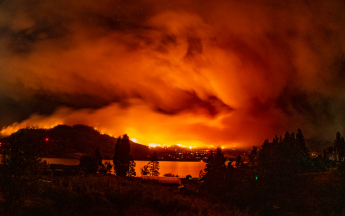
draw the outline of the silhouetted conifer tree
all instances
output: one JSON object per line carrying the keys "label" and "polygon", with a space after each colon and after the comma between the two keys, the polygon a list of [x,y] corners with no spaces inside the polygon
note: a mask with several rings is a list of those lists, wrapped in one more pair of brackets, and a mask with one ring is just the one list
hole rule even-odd
{"label": "silhouetted conifer tree", "polygon": [[203,173],[204,177],[207,173],[211,173],[213,170],[215,166],[214,153],[211,149],[210,154],[207,160],[206,161],[206,166]]}
{"label": "silhouetted conifer tree", "polygon": [[235,162],[235,166],[238,168],[242,166],[243,164],[243,163],[242,159],[240,155],[239,154],[236,158]]}
{"label": "silhouetted conifer tree", "polygon": [[338,155],[339,162],[340,161],[344,161],[345,159],[345,144],[344,137],[341,136],[339,131],[338,133],[337,131],[336,138],[334,141],[334,149]]}
{"label": "silhouetted conifer tree", "polygon": [[225,163],[227,159],[225,158],[221,148],[219,146],[216,151],[216,152],[211,151],[208,159],[206,162],[206,167],[204,170],[204,179],[208,181],[213,180],[217,178],[225,179],[226,171],[226,165]]}
{"label": "silhouetted conifer tree", "polygon": [[160,172],[159,174],[159,167],[160,169],[158,159],[156,152],[155,151],[151,157],[150,161],[147,166],[150,174],[152,176],[159,176]]}
{"label": "silhouetted conifer tree", "polygon": [[298,131],[296,135],[296,141],[298,146],[302,152],[303,156],[304,157],[308,159],[310,159],[310,156],[308,148],[306,146],[304,136],[302,133],[301,129],[298,129]]}
{"label": "silhouetted conifer tree", "polygon": [[99,170],[99,173],[105,174],[107,173],[107,169],[106,168],[102,162],[102,158],[101,153],[99,149],[96,149],[92,155],[85,155],[80,158],[80,163],[79,165],[82,171],[83,170],[85,173],[90,174],[97,173]]}
{"label": "silhouetted conifer tree", "polygon": [[276,135],[271,144],[268,140],[263,143],[262,148],[259,153],[258,162],[259,160],[259,168],[263,174],[288,175],[308,170],[313,168],[313,164],[310,160],[309,152],[305,144],[304,136],[299,128],[296,136],[292,133],[286,132],[284,139]]}
{"label": "silhouetted conifer tree", "polygon": [[95,160],[97,165],[100,167],[102,167],[103,164],[102,161],[103,158],[102,158],[100,150],[97,148],[94,153],[93,156]]}
{"label": "silhouetted conifer tree", "polygon": [[149,166],[145,165],[141,168],[141,175],[149,175],[150,173],[148,169],[148,167]]}
{"label": "silhouetted conifer tree", "polygon": [[204,182],[202,186],[202,190],[209,193],[214,194],[217,196],[219,196],[225,192],[223,191],[228,191],[229,187],[232,187],[233,168],[229,162],[228,168],[225,163],[227,159],[224,155],[221,148],[219,147],[218,147],[215,152],[211,151],[208,160],[206,160],[206,166],[203,173],[203,178]]}
{"label": "silhouetted conifer tree", "polygon": [[132,170],[131,166],[135,166],[135,163],[131,163],[132,159],[133,160],[131,156],[130,155],[130,149],[129,138],[127,135],[123,135],[123,138],[119,137],[116,144],[115,149],[114,158],[113,156],[114,169],[116,173],[117,176],[127,176],[129,171]]}
{"label": "silhouetted conifer tree", "polygon": [[258,154],[257,147],[253,146],[253,148],[250,153],[249,156],[250,166],[251,164],[252,169],[255,169],[258,158]]}
{"label": "silhouetted conifer tree", "polygon": [[132,157],[133,156],[130,156],[129,167],[129,169],[127,173],[127,177],[135,177],[136,175],[136,173],[135,168],[136,164]]}

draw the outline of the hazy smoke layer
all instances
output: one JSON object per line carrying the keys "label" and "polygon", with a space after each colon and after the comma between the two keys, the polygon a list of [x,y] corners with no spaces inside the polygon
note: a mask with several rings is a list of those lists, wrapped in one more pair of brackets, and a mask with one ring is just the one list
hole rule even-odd
{"label": "hazy smoke layer", "polygon": [[132,1],[110,0],[100,1],[5,0],[0,2],[0,127],[4,127],[4,135],[22,127],[31,126],[49,127],[59,124],[88,124],[115,136],[125,133],[142,143],[181,144],[194,146],[207,145],[236,145],[241,146],[260,145],[264,139],[301,128],[307,138],[332,141],[337,130],[344,134],[345,112],[345,5],[344,1],[312,1],[298,0],[286,2],[269,0],[221,1],[178,1],[138,0]]}

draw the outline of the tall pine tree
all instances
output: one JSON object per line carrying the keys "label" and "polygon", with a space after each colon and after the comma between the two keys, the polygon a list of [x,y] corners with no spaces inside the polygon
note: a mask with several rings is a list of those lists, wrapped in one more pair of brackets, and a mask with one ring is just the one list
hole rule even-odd
{"label": "tall pine tree", "polygon": [[344,161],[345,159],[345,144],[344,137],[341,136],[339,131],[338,133],[337,131],[336,138],[334,141],[334,150],[335,148],[337,155],[338,153],[338,160],[340,161]]}
{"label": "tall pine tree", "polygon": [[304,157],[308,159],[310,159],[310,156],[308,148],[306,146],[304,136],[302,133],[301,129],[298,129],[298,131],[296,135],[296,140],[297,144],[301,151],[303,156]]}
{"label": "tall pine tree", "polygon": [[219,195],[223,194],[224,190],[228,190],[225,188],[227,188],[232,185],[229,180],[231,180],[232,175],[231,175],[233,172],[233,168],[230,163],[227,170],[227,167],[225,163],[227,159],[224,155],[221,148],[219,146],[215,152],[211,151],[208,159],[206,162],[206,168],[204,169],[203,176],[204,183],[201,188],[207,192],[210,192]]}
{"label": "tall pine tree", "polygon": [[[130,154],[130,149],[129,138],[126,134],[121,138],[120,136],[117,140],[117,144],[116,142],[114,157],[113,158],[114,168],[117,176],[127,176],[129,171],[133,173],[133,168],[131,167],[135,166],[135,164]],[[134,174],[129,174],[131,176]]]}
{"label": "tall pine tree", "polygon": [[219,146],[216,151],[216,152],[211,151],[210,155],[207,161],[206,167],[204,170],[204,179],[206,180],[210,180],[212,181],[217,178],[221,178],[223,179],[225,178],[226,170],[226,166],[225,161],[226,163],[227,159],[224,155],[221,148]]}
{"label": "tall pine tree", "polygon": [[159,176],[160,172],[159,174],[159,165],[158,158],[156,153],[155,151],[151,157],[151,161],[150,161],[147,166],[150,174],[152,176]]}

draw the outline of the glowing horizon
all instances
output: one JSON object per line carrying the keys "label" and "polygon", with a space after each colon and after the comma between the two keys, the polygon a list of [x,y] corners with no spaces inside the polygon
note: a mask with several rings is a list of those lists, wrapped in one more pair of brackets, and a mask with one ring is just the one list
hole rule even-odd
{"label": "glowing horizon", "polygon": [[[177,147],[193,149],[198,148],[210,148],[206,146],[208,145],[200,145],[198,146],[185,144],[177,143],[166,144],[162,144],[151,142],[139,142],[138,139],[134,138],[131,138],[130,134],[126,134],[130,137],[130,140],[136,143],[148,146],[151,148],[159,147],[163,148],[166,147],[177,146]],[[7,127],[1,130],[0,133],[6,136],[8,136],[16,132],[21,129],[27,128],[42,129],[47,129],[45,130],[51,129],[58,125],[62,125],[60,124],[55,125],[50,127],[40,127],[36,125],[36,126],[20,128],[21,127],[17,125],[13,127]],[[114,137],[112,134],[110,134],[104,132],[102,133],[97,127],[93,127],[93,129],[98,131],[101,134],[105,134],[110,136],[116,138],[122,135],[124,134],[115,135]],[[234,145],[223,145],[221,146],[219,145],[222,149],[227,148],[226,146],[233,147],[231,146],[236,146]],[[210,147],[214,148],[214,144]],[[72,126],[74,125],[69,125]]]}
{"label": "glowing horizon", "polygon": [[73,125],[82,124],[93,126],[102,133],[114,136],[128,134],[146,145],[153,143],[170,145],[178,143],[187,146],[228,146],[241,148],[261,145],[265,140],[288,131],[296,131],[300,128],[305,136],[321,145],[333,140],[337,130],[344,134],[345,78],[344,74],[345,32],[345,2],[338,0],[315,0],[312,5],[302,0],[292,2],[259,0],[237,1],[202,1],[197,4],[190,0],[180,1],[170,4],[155,0],[147,2],[134,0],[132,5],[123,1],[105,0],[101,3],[90,1],[38,0],[25,4],[18,0],[7,1],[0,9],[0,29],[4,29],[0,38],[0,126],[3,134],[9,134],[21,128],[38,126],[44,128],[49,128],[59,124]]}

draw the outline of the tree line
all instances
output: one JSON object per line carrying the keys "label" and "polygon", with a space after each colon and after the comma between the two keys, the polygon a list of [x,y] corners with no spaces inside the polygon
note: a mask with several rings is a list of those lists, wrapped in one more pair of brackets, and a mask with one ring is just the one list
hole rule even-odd
{"label": "tree line", "polygon": [[[44,142],[41,138],[24,132],[24,130],[19,130],[13,138],[12,138],[7,150],[3,152],[2,163],[0,166],[0,192],[5,203],[4,207],[7,215],[15,215],[18,208],[24,204],[25,198],[29,197],[39,191],[39,184],[44,165],[40,157],[42,149],[39,143]],[[136,176],[135,167],[135,163],[130,153],[130,145],[128,135],[124,135],[118,138],[115,146],[115,150],[113,158],[113,166],[109,163],[103,164],[100,150],[96,149],[92,155],[83,155],[80,159],[79,169],[86,175],[98,173],[103,174],[109,174],[113,167],[115,175],[121,177],[132,177]],[[150,161],[143,169],[147,170],[142,175],[159,175],[159,162],[156,154],[154,152]]]}
{"label": "tree line", "polygon": [[[87,174],[99,173],[104,174],[109,174],[114,167],[114,175],[122,177],[135,177],[136,173],[135,168],[136,164],[130,152],[130,144],[128,135],[124,134],[122,137],[118,137],[117,141],[115,145],[115,150],[113,158],[113,166],[109,163],[103,164],[101,155],[100,150],[96,149],[93,155],[85,155],[80,158],[80,169]],[[159,176],[159,165],[158,158],[155,152],[151,155],[149,163],[141,168],[141,175]]]}
{"label": "tree line", "polygon": [[[248,207],[257,211],[267,211],[262,215],[272,214],[272,212],[285,211],[289,211],[292,209],[298,210],[299,203],[305,203],[306,197],[300,196],[308,189],[313,190],[307,181],[313,181],[315,175],[319,175],[326,171],[328,167],[334,166],[334,162],[320,156],[316,158],[311,158],[302,132],[299,128],[296,134],[288,132],[283,136],[275,136],[272,141],[266,140],[263,143],[260,150],[254,146],[249,155],[249,162],[244,164],[240,155],[233,159],[225,157],[220,147],[211,153],[206,165],[206,168],[200,172],[200,176],[204,182],[201,186],[201,191],[208,196],[221,202],[234,204],[245,209]],[[338,191],[345,191],[345,163],[343,160],[338,166],[338,175],[342,178]],[[338,131],[333,145],[337,148],[341,158],[345,144],[344,139]],[[339,202],[345,201],[345,196],[339,198]],[[343,207],[337,206],[341,212]],[[280,206],[285,206],[285,210]]]}
{"label": "tree line", "polygon": [[[293,132],[286,132],[283,137],[276,135],[270,142],[267,138],[263,143],[260,150],[254,146],[249,155],[249,163],[244,164],[240,155],[239,155],[234,159],[225,157],[220,147],[217,148],[215,152],[211,151],[209,158],[207,161],[206,168],[200,172],[200,177],[207,179],[216,176],[221,179],[226,178],[227,174],[233,172],[236,168],[240,168],[253,171],[258,175],[266,176],[271,175],[278,176],[295,175],[314,170],[320,168],[324,167],[318,164],[320,159],[328,160],[320,155],[317,159],[312,159],[306,144],[304,136],[301,130],[299,128],[296,134]],[[345,152],[345,142],[343,137],[341,137],[339,132],[337,132],[334,142],[334,148],[338,152],[340,160],[344,160]]]}
{"label": "tree line", "polygon": [[[205,168],[200,174],[202,181],[199,185],[197,193],[226,204],[230,204],[245,209],[249,206],[251,209],[263,211],[263,215],[267,215],[276,208],[298,208],[298,204],[303,202],[302,191],[309,186],[307,182],[313,178],[307,173],[330,166],[325,158],[311,159],[302,131],[298,129],[297,134],[288,132],[283,136],[276,136],[270,141],[265,139],[260,150],[256,146],[250,151],[248,163],[244,163],[240,155],[233,159],[225,157],[221,148],[217,148],[215,152],[211,152]],[[41,151],[38,145],[32,144],[39,142],[36,138],[20,132],[12,140],[10,150],[4,158],[3,163],[0,167],[0,187],[2,197],[5,203],[6,213],[14,216],[16,209],[23,205],[25,198],[39,191],[41,161],[39,157]],[[113,167],[116,175],[122,177],[135,177],[135,163],[130,153],[129,138],[126,134],[116,140],[113,164],[103,164],[101,152],[97,148],[93,154],[80,157],[80,167],[85,174],[99,173],[108,174]],[[141,168],[141,175],[159,175],[159,164],[157,156],[154,151],[148,164]],[[340,179],[339,188],[340,194],[345,194],[345,165],[343,161],[338,167]],[[340,158],[344,154],[345,142],[343,137],[338,132],[333,146],[339,152]],[[344,203],[345,197],[339,196],[339,203]],[[342,207],[336,206],[341,211]]]}

